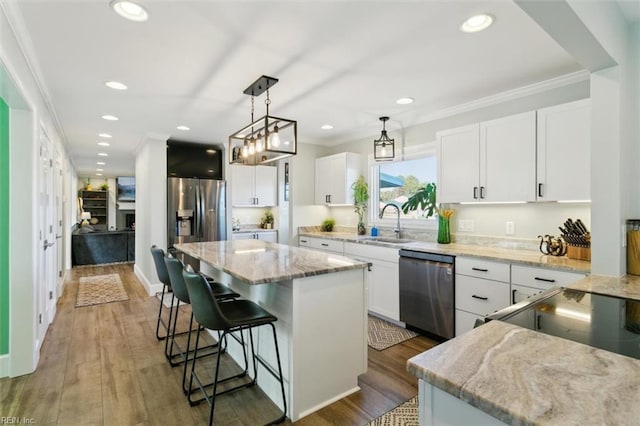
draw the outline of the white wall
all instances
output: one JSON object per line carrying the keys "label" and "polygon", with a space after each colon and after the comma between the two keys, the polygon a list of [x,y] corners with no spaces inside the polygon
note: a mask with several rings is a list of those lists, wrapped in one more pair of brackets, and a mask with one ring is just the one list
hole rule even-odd
{"label": "white wall", "polygon": [[166,142],[170,135],[162,135],[150,134],[143,139],[137,152],[135,172],[136,180],[136,233],[135,262],[134,271],[143,284],[150,295],[162,289],[162,285],[159,281],[150,252],[150,246],[155,245],[167,250],[167,197],[166,152]]}

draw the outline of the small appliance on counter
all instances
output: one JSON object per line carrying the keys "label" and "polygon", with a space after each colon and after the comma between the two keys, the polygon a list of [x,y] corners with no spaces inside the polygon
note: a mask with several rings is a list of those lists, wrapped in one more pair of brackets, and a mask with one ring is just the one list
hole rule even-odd
{"label": "small appliance on counter", "polygon": [[627,221],[627,274],[640,275],[640,219],[631,219]]}
{"label": "small appliance on counter", "polygon": [[559,287],[558,286],[487,316],[484,321],[478,320],[476,327],[492,320],[500,320],[542,333],[563,338],[619,354],[640,359],[640,301]]}

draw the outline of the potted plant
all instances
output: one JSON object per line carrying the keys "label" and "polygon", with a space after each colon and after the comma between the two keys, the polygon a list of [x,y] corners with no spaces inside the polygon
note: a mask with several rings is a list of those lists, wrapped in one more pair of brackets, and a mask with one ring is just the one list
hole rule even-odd
{"label": "potted plant", "polygon": [[85,186],[85,190],[90,191],[93,189],[90,178],[87,178]]}
{"label": "potted plant", "polygon": [[364,220],[368,205],[369,196],[368,185],[363,175],[360,175],[356,181],[352,185],[355,211],[358,215],[358,220],[357,231],[358,235],[366,235],[366,229]]}
{"label": "potted plant", "polygon": [[104,191],[108,191],[109,190],[109,186],[107,182],[104,182],[104,183],[100,185],[100,190]]}
{"label": "potted plant", "polygon": [[273,212],[266,210],[268,211],[265,211],[262,218],[261,219],[261,224],[262,228],[267,229],[273,229],[274,217],[272,213]]}
{"label": "potted plant", "polygon": [[411,211],[422,210],[422,216],[426,218],[432,217],[434,214],[438,214],[438,233],[437,242],[443,244],[451,243],[450,230],[450,218],[453,214],[455,210],[438,207],[436,200],[436,183],[428,183],[412,195],[402,206],[402,211],[406,214]]}
{"label": "potted plant", "polygon": [[332,218],[326,218],[321,224],[321,230],[325,232],[330,232],[332,231],[335,224],[335,220]]}

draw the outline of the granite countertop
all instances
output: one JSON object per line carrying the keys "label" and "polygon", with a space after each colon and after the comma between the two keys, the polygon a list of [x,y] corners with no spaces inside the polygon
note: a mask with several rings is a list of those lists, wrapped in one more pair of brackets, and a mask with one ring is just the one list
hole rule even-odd
{"label": "granite countertop", "polygon": [[439,244],[434,242],[412,241],[400,244],[376,240],[375,237],[365,236],[358,236],[352,233],[342,232],[300,232],[300,236],[321,238],[365,244],[371,244],[388,247],[409,249],[419,251],[457,256],[468,256],[491,260],[506,261],[521,264],[589,274],[591,266],[590,262],[571,259],[565,256],[561,257],[544,255],[538,251],[492,247],[477,245],[450,243],[452,244]]}
{"label": "granite countertop", "polygon": [[456,397],[511,425],[635,425],[640,417],[640,405],[637,400],[640,390],[640,360],[635,359],[499,321],[492,321],[410,359],[406,365],[409,372]]}
{"label": "granite countertop", "polygon": [[622,277],[615,277],[595,275],[590,275],[568,286],[568,288],[578,290],[595,293],[636,300],[640,300],[640,276],[630,275],[626,275]]}
{"label": "granite countertop", "polygon": [[223,241],[176,244],[174,248],[187,254],[231,275],[249,284],[261,284],[355,269],[361,269],[367,267],[367,263],[341,256],[304,248],[300,248],[257,240],[238,240],[234,241]]}
{"label": "granite countertop", "polygon": [[265,232],[277,232],[277,230],[275,229],[268,229],[256,227],[254,228],[242,228],[239,230],[234,230],[231,232],[236,233],[246,233]]}

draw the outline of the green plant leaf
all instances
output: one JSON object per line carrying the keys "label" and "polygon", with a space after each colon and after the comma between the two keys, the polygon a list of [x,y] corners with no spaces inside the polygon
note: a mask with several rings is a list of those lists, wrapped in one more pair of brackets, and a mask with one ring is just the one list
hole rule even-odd
{"label": "green plant leaf", "polygon": [[425,218],[431,217],[439,211],[436,202],[436,183],[428,183],[416,192],[403,204],[401,208],[404,214],[414,211],[420,210]]}

